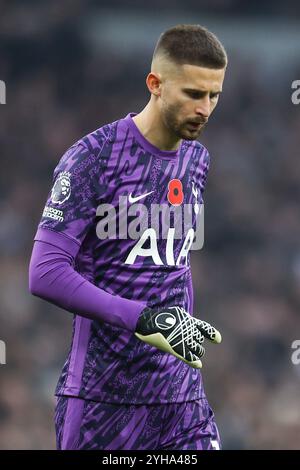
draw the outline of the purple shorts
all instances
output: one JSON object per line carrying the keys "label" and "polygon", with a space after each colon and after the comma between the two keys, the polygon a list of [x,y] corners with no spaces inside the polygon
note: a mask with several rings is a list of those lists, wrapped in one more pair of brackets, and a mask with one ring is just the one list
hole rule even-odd
{"label": "purple shorts", "polygon": [[72,449],[81,450],[186,450],[216,450],[220,448],[220,439],[213,412],[205,398],[189,402],[154,405],[122,405],[91,401],[73,397],[59,396],[57,400],[57,404],[55,412],[55,420],[57,449],[62,450]]}

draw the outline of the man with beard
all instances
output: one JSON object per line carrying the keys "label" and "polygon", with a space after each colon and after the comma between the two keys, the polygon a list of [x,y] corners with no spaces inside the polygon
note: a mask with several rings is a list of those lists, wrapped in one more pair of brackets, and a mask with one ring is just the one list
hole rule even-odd
{"label": "man with beard", "polygon": [[[180,238],[174,238],[175,225],[171,221],[165,238],[151,227],[142,227],[145,221],[151,222],[150,210],[153,205],[163,204],[168,208],[197,207],[201,203],[209,166],[209,153],[197,139],[217,104],[222,88],[227,62],[226,52],[216,36],[200,25],[178,25],[161,34],[156,46],[146,84],[151,95],[148,103],[140,113],[129,113],[126,117],[101,127],[75,142],[62,157],[54,172],[53,186],[37,231],[30,266],[30,289],[32,293],[74,313],[72,345],[57,386],[56,428],[58,449],[173,449],[220,449],[219,433],[204,391],[200,369],[204,337],[216,343],[221,341],[221,334],[208,323],[193,317],[193,292],[189,251],[195,235],[193,226]],[[134,203],[144,216],[138,221],[141,227],[138,237],[118,236],[112,231],[103,236],[104,228],[115,222],[120,197],[125,198],[131,211],[131,223]],[[193,213],[193,225],[197,221]]]}

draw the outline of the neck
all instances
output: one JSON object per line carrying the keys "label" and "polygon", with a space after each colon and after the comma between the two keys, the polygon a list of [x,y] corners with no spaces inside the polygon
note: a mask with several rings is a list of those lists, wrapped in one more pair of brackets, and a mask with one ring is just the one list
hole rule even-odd
{"label": "neck", "polygon": [[150,100],[146,106],[140,113],[133,117],[133,120],[140,131],[143,135],[151,144],[164,151],[173,151],[178,149],[181,143],[181,139],[177,137],[169,131],[164,124],[160,114],[153,106]]}

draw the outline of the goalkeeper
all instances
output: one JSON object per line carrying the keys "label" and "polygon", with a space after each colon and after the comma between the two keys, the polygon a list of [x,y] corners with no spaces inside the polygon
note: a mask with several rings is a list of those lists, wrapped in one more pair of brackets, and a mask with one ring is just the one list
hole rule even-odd
{"label": "goalkeeper", "polygon": [[74,143],[62,157],[54,171],[53,184],[36,234],[30,265],[30,289],[32,293],[74,313],[71,347],[55,391],[57,399],[55,418],[57,449],[154,450],[216,449],[220,448],[219,434],[212,411],[206,398],[200,371],[205,338],[215,343],[221,342],[221,334],[207,322],[193,317],[193,293],[189,250],[191,246],[193,230],[181,238],[174,239],[171,226],[166,239],[156,234],[152,228],[143,228],[142,219],[139,239],[108,233],[104,238],[103,231],[121,211],[119,202],[122,197],[130,210],[137,201],[139,210],[146,209],[150,214],[152,205],[163,204],[183,208],[186,203],[194,208],[193,225],[196,221],[197,206],[201,203],[209,167],[209,153],[197,139],[218,102],[227,63],[226,52],[216,36],[199,25],[178,25],[163,33],[156,46],[146,83],[151,96],[147,106],[138,114],[134,113],[97,129]]}

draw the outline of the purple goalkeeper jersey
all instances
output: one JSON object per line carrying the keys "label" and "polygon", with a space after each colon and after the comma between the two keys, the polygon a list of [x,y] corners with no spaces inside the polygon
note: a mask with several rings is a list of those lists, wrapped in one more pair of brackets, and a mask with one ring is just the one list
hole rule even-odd
{"label": "purple goalkeeper jersey", "polygon": [[[199,142],[182,140],[177,151],[162,151],[145,139],[131,118],[136,114],[131,112],[126,117],[95,130],[72,145],[62,157],[54,171],[53,188],[49,195],[39,227],[39,233],[49,230],[61,235],[66,243],[78,247],[74,267],[83,277],[108,293],[144,303],[156,310],[175,305],[181,306],[193,316],[193,292],[189,249],[185,232],[177,239],[170,230],[165,237],[161,232],[142,226],[149,216],[142,211],[158,204],[175,207],[186,204],[193,208],[201,202],[209,165],[209,153]],[[71,347],[56,389],[56,395],[73,396],[98,401],[122,404],[147,404],[189,401],[205,397],[201,373],[172,355],[162,352],[139,340],[133,332],[101,321],[88,319],[75,313]],[[127,211],[128,228],[135,220],[129,208],[136,203],[143,204],[140,210],[144,214],[137,227],[141,230],[136,238],[127,236],[120,216]],[[108,237],[102,236],[107,229]],[[196,220],[193,214],[192,223]]]}

